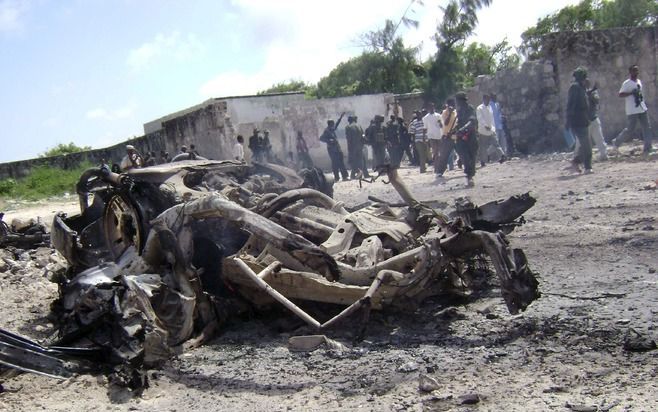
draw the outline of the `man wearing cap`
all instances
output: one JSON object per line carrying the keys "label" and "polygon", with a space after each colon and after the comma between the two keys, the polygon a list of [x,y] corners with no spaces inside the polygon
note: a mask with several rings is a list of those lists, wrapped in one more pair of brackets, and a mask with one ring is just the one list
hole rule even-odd
{"label": "man wearing cap", "polygon": [[408,130],[414,141],[418,158],[420,169],[420,173],[425,173],[426,169],[428,154],[428,144],[424,124],[422,118],[422,113],[419,109],[414,112],[414,117],[410,123]]}
{"label": "man wearing cap", "polygon": [[126,154],[121,161],[120,166],[121,171],[126,171],[135,168],[139,168],[143,167],[143,158],[135,148],[135,147],[131,145],[126,145]]}
{"label": "man wearing cap", "polygon": [[639,69],[637,65],[633,65],[629,67],[629,78],[624,81],[618,95],[625,100],[625,110],[627,117],[627,125],[613,141],[615,148],[617,148],[623,144],[639,123],[644,143],[643,153],[648,154],[652,149],[652,139],[649,128],[648,109],[644,100],[642,82],[638,77],[639,73]]}
{"label": "man wearing cap", "polygon": [[344,162],[342,150],[337,139],[336,131],[345,113],[343,112],[336,123],[334,120],[328,120],[327,125],[319,140],[325,143],[327,146],[328,153],[331,161],[333,174],[336,182],[339,182],[339,171],[342,176],[344,181],[349,179],[348,173],[344,164]]}
{"label": "man wearing cap", "polygon": [[455,148],[463,165],[463,169],[467,179],[467,187],[474,187],[474,181],[476,158],[478,150],[477,132],[478,126],[478,122],[474,108],[468,104],[468,98],[464,92],[459,92],[455,95],[457,119],[454,134],[456,137]]}
{"label": "man wearing cap", "polygon": [[566,112],[566,120],[565,129],[570,130],[576,137],[580,145],[577,153],[572,162],[570,168],[574,171],[581,173],[580,164],[584,164],[585,173],[592,173],[592,147],[589,135],[589,107],[585,84],[587,77],[587,73],[586,69],[582,67],[577,67],[573,73],[574,81],[569,88]]}

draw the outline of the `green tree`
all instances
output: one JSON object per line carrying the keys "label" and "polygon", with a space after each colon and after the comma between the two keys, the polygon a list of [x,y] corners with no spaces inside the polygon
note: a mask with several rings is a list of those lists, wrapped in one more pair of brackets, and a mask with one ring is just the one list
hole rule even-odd
{"label": "green tree", "polygon": [[[450,0],[447,5],[441,8],[444,14],[441,22],[437,28],[435,39],[438,51],[435,56],[429,63],[429,82],[426,91],[430,98],[441,101],[454,92],[459,88],[464,86],[466,77],[465,71],[466,67],[462,54],[465,41],[474,31],[478,22],[477,11],[483,7],[491,5],[492,0]],[[477,46],[473,50],[474,55],[478,53]]]}
{"label": "green tree", "polygon": [[424,75],[424,68],[420,66],[416,58],[417,49],[406,47],[400,37],[396,34],[398,26],[388,19],[383,28],[379,30],[366,33],[362,38],[366,50],[360,55],[340,64],[317,83],[317,97],[334,97],[373,93],[407,93],[419,88],[421,84],[418,78]]}
{"label": "green tree", "polygon": [[537,58],[541,56],[542,37],[551,32],[572,31],[577,31],[618,27],[635,27],[650,26],[658,24],[658,3],[654,0],[583,0],[578,4],[564,7],[558,11],[539,20],[535,26],[529,28],[522,33],[522,43],[520,49],[528,58]]}
{"label": "green tree", "polygon": [[40,157],[47,157],[63,155],[85,151],[93,149],[89,146],[81,146],[83,147],[78,146],[72,142],[66,144],[61,143],[56,146],[45,151]]}
{"label": "green tree", "polygon": [[258,95],[271,94],[291,92],[304,92],[307,96],[311,96],[315,95],[316,86],[312,84],[307,83],[301,80],[295,80],[291,79],[291,80],[283,82],[278,83],[265,90],[257,92]]}

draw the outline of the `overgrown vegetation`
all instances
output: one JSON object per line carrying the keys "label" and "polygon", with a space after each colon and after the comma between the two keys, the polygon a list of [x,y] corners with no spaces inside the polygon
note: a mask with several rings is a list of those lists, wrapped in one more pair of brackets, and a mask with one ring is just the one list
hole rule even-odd
{"label": "overgrown vegetation", "polygon": [[72,142],[66,144],[61,143],[56,146],[45,151],[40,157],[49,157],[62,155],[74,153],[91,150],[91,146],[81,146],[83,147],[78,146]]}
{"label": "overgrown vegetation", "polygon": [[265,90],[261,91],[257,93],[258,95],[271,94],[291,92],[304,92],[306,97],[311,98],[316,96],[316,86],[312,84],[307,83],[301,80],[296,80],[292,79],[285,82],[281,82],[276,84]]}
{"label": "overgrown vegetation", "polygon": [[28,176],[17,180],[11,179],[0,180],[0,198],[7,199],[11,198],[25,200],[39,200],[55,196],[60,196],[66,193],[74,193],[76,184],[82,172],[92,166],[90,163],[84,163],[74,169],[67,170],[46,166],[41,166],[33,168]]}
{"label": "overgrown vegetation", "polygon": [[520,48],[529,58],[536,58],[541,56],[541,37],[551,32],[576,31],[599,29],[605,29],[617,27],[635,27],[654,26],[658,24],[658,2],[651,0],[583,0],[574,6],[567,6],[554,13],[539,20],[536,25],[526,30],[522,35],[523,41]]}

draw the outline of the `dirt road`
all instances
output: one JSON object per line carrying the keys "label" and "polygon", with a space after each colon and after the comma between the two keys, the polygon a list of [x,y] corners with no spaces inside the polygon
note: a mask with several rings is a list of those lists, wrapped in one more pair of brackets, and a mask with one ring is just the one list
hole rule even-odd
{"label": "dirt road", "polygon": [[[109,390],[105,377],[83,376],[61,381],[25,374],[3,382],[5,391],[0,394],[0,411],[35,411],[140,410],[157,411],[225,410],[450,410],[525,411],[529,410],[658,411],[658,351],[635,352],[624,350],[624,342],[638,333],[655,340],[658,309],[658,226],[657,157],[643,159],[625,152],[605,163],[595,163],[593,175],[573,176],[564,171],[568,156],[560,154],[519,159],[478,169],[475,189],[465,189],[463,176],[457,171],[447,173],[445,180],[437,181],[432,173],[420,174],[414,169],[404,167],[401,173],[419,200],[437,199],[451,203],[459,196],[470,196],[477,204],[530,190],[539,202],[526,215],[527,223],[508,236],[515,247],[523,248],[533,269],[539,273],[543,296],[521,315],[510,317],[498,293],[459,302],[431,301],[411,313],[384,312],[373,315],[364,341],[354,343],[351,330],[334,331],[329,336],[349,346],[347,351],[320,349],[310,353],[289,352],[286,344],[290,336],[310,333],[305,327],[293,328],[294,319],[276,314],[264,318],[235,321],[208,345],[180,356],[160,370],[149,372],[151,386],[139,399]],[[0,326],[34,338],[44,338],[53,328],[47,317],[49,304],[57,292],[37,268],[26,274],[0,273]],[[350,206],[364,202],[369,194],[395,201],[399,200],[393,188],[380,182],[359,189],[357,182],[338,182],[335,197]],[[425,382],[424,391],[419,389],[419,381]]]}

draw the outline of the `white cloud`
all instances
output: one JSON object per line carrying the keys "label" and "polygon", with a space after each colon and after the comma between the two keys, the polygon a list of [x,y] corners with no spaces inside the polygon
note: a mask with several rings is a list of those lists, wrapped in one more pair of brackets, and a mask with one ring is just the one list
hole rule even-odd
{"label": "white cloud", "polygon": [[0,32],[7,32],[20,30],[23,26],[23,22],[22,20],[27,11],[29,4],[29,2],[25,0],[0,0]]}
{"label": "white cloud", "polygon": [[101,107],[88,110],[86,113],[86,118],[93,120],[115,120],[124,119],[132,117],[136,110],[137,106],[135,102],[130,102],[124,106],[114,109],[109,110]]}
{"label": "white cloud", "polygon": [[[386,18],[399,19],[409,3],[409,0],[392,0],[384,8],[380,4],[343,0],[337,0],[330,2],[319,2],[296,0],[281,0],[274,2],[262,2],[255,0],[232,0],[233,6],[237,8],[241,19],[241,31],[247,39],[261,39],[257,47],[263,47],[264,58],[261,66],[255,70],[235,71],[220,73],[200,85],[199,93],[203,98],[226,96],[240,94],[253,94],[274,84],[292,79],[315,82],[325,75],[340,62],[358,54],[361,50],[355,43],[359,35],[367,31],[376,29],[381,26]],[[235,42],[236,38],[231,36],[230,41]]]}
{"label": "white cloud", "polygon": [[[386,2],[343,0],[335,0],[331,2],[317,2],[305,0],[282,0],[267,2],[256,0],[231,0],[240,21],[240,28],[228,36],[231,44],[238,42],[246,52],[265,56],[260,67],[219,73],[202,84],[198,93],[204,98],[256,93],[277,83],[292,79],[316,82],[339,63],[359,54],[362,50],[357,44],[359,35],[382,27],[387,18],[397,23],[409,5],[411,0],[390,0]],[[495,0],[490,7],[482,9],[479,13],[480,23],[475,35],[470,40],[492,45],[506,38],[514,45],[520,44],[520,32],[536,23],[537,19],[579,0],[524,0],[523,8],[519,8],[517,0]],[[420,26],[416,29],[401,26],[398,31],[408,46],[421,46],[420,57],[425,60],[436,52],[436,46],[433,36],[442,17],[439,5],[445,5],[445,0],[425,0],[422,4],[414,3],[406,16],[418,20]],[[249,39],[261,40],[256,43]]]}
{"label": "white cloud", "polygon": [[140,71],[155,63],[170,60],[179,62],[188,60],[204,51],[205,49],[202,43],[194,34],[190,33],[184,35],[177,31],[167,34],[157,34],[153,40],[145,43],[138,47],[130,51],[127,60],[128,66],[134,71]]}

